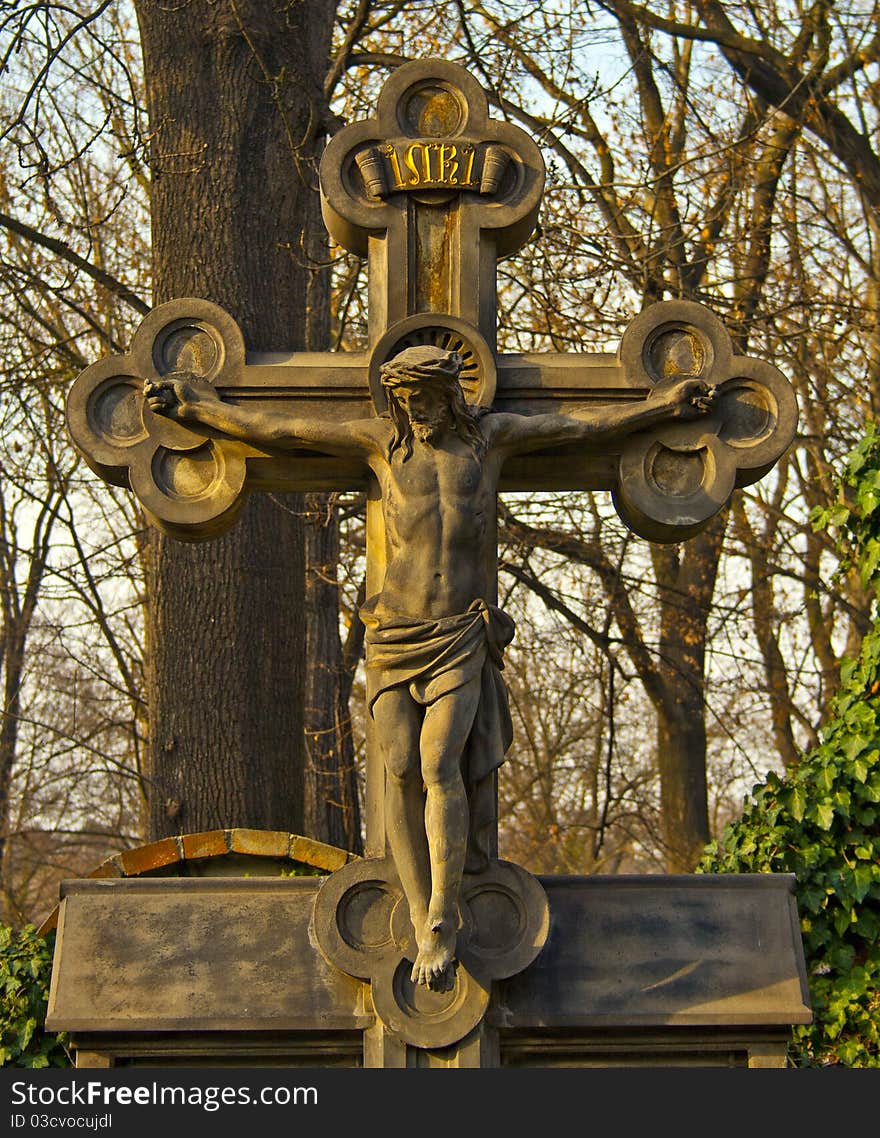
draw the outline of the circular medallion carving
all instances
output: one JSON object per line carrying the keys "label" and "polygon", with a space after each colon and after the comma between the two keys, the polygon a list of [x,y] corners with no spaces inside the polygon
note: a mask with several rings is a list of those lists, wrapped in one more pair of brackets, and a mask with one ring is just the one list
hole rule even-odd
{"label": "circular medallion carving", "polygon": [[722,419],[718,437],[732,447],[752,447],[768,438],[774,431],[778,419],[776,402],[769,388],[748,378],[737,378],[726,382],[719,396],[719,410]]}
{"label": "circular medallion carving", "polygon": [[706,483],[711,481],[714,470],[711,454],[705,447],[690,451],[673,450],[658,442],[646,457],[646,475],[648,482],[662,494],[677,498],[686,498],[702,491]]}
{"label": "circular medallion carving", "polygon": [[404,93],[398,105],[398,116],[401,128],[407,136],[450,137],[461,132],[467,121],[467,105],[461,92],[447,82],[430,79],[416,84]]}
{"label": "circular medallion carving", "polygon": [[651,378],[658,382],[665,380],[686,377],[697,377],[707,374],[711,370],[713,353],[707,337],[701,335],[696,329],[685,326],[675,327],[661,327],[646,339],[644,351],[645,368]]}
{"label": "circular medallion carving", "polygon": [[477,875],[465,875],[462,891],[465,940],[462,946],[461,959],[473,975],[501,979],[517,974],[534,961],[546,941],[549,931],[549,905],[543,888],[536,878],[514,863],[499,860],[491,862],[487,870]]}
{"label": "circular medallion carving", "polygon": [[189,372],[205,379],[212,378],[218,374],[224,363],[224,347],[222,339],[214,328],[206,322],[184,318],[172,322],[160,331],[153,344],[153,362],[157,372],[163,376],[173,372]]}
{"label": "circular medallion carving", "polygon": [[406,959],[402,959],[397,966],[392,984],[395,1002],[400,1010],[407,1016],[429,1021],[447,1020],[456,1013],[464,1002],[466,985],[460,968],[456,968],[450,989],[442,991],[435,990],[423,984],[414,983],[411,977],[412,963]]}
{"label": "circular medallion carving", "polygon": [[177,371],[191,373],[212,383],[233,374],[245,364],[245,351],[241,331],[233,318],[217,305],[199,298],[182,298],[158,306],[149,313],[136,332],[131,351],[131,361],[143,380],[157,375],[163,377]]}
{"label": "circular medallion carving", "polygon": [[352,949],[360,951],[374,951],[392,943],[391,915],[398,899],[382,881],[366,881],[353,887],[344,894],[337,907],[336,920],[340,935]]}
{"label": "circular medallion carving", "polygon": [[406,958],[385,960],[376,973],[372,986],[373,1001],[377,1014],[388,1029],[402,1040],[414,1046],[428,1048],[449,1046],[461,1039],[481,1021],[488,1005],[489,991],[460,962],[456,966],[451,988],[446,991],[436,991],[415,983],[411,979],[412,962]]}
{"label": "circular medallion carving", "polygon": [[142,412],[143,405],[142,382],[134,377],[120,376],[108,379],[95,388],[88,400],[87,413],[89,425],[96,436],[121,447],[132,446],[147,437]]}
{"label": "circular medallion carving", "polygon": [[620,515],[630,528],[656,542],[672,542],[684,540],[700,529],[726,502],[735,485],[736,464],[731,450],[718,440],[714,433],[697,420],[664,428],[658,437],[649,433],[632,436],[623,450],[619,464],[619,483],[612,496]]}
{"label": "circular medallion carving", "polygon": [[631,382],[652,387],[661,382],[690,376],[707,377],[711,374],[729,375],[731,355],[730,338],[723,324],[715,314],[701,305],[688,301],[665,301],[649,305],[630,323],[625,331],[618,350],[618,358]]}
{"label": "circular medallion carving", "polygon": [[188,452],[178,453],[159,446],[152,460],[152,473],[155,484],[163,495],[177,501],[198,501],[210,496],[223,479],[224,467],[221,452],[209,441]]}
{"label": "circular medallion carving", "polygon": [[528,916],[522,898],[502,884],[492,884],[467,892],[466,900],[470,913],[472,929],[470,936],[470,946],[483,957],[502,954],[521,941],[528,923]]}
{"label": "circular medallion carving", "polygon": [[386,959],[400,960],[400,952],[395,940],[393,915],[399,907],[402,896],[390,859],[360,859],[349,863],[331,875],[325,882],[316,898],[313,925],[316,942],[327,960],[350,975],[369,978],[380,962]]}

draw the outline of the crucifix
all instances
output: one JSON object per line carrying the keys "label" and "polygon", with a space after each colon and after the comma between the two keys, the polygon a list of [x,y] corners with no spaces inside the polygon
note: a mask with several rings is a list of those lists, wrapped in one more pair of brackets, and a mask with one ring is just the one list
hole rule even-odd
{"label": "crucifix", "polygon": [[232,524],[246,493],[257,489],[367,489],[366,659],[369,718],[366,857],[331,875],[317,898],[314,937],[331,965],[370,982],[370,996],[384,1033],[401,1044],[424,1048],[453,1046],[479,1026],[494,982],[522,971],[538,954],[548,934],[548,907],[542,886],[520,867],[498,859],[495,778],[512,734],[501,670],[513,623],[497,607],[495,493],[500,489],[610,489],[623,521],[650,541],[679,541],[697,532],[723,507],[733,490],[766,474],[791,441],[797,417],[793,394],[782,373],[764,361],[734,355],[724,325],[703,306],[676,300],[649,306],[627,327],[617,354],[498,354],[496,343],[496,265],[530,240],[545,184],[541,151],[519,127],[490,118],[486,93],[467,71],[445,61],[425,60],[398,67],[379,95],[376,117],[344,127],[327,146],[320,170],[323,215],[331,237],[369,264],[369,349],[359,353],[248,353],[233,318],[207,301],[183,298],[155,308],[137,331],[129,353],[92,364],[72,387],[67,412],[72,436],[91,467],[108,481],[131,487],[155,523],[184,541],[210,538]]}

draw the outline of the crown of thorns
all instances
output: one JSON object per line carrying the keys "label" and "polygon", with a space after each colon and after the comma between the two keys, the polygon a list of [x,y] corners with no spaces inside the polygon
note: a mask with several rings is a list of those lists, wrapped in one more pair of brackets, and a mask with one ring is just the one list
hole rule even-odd
{"label": "crown of thorns", "polygon": [[405,349],[380,367],[380,376],[382,385],[387,388],[438,380],[458,380],[463,362],[461,355],[454,351],[448,351],[426,345]]}

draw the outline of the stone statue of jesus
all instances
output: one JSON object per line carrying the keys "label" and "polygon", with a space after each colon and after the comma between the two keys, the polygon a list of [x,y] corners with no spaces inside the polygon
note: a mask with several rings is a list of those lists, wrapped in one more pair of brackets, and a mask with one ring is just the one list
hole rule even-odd
{"label": "stone statue of jesus", "polygon": [[617,407],[585,408],[570,414],[521,415],[469,409],[458,379],[463,360],[457,353],[422,345],[402,351],[381,369],[390,414],[345,422],[244,409],[222,401],[210,385],[182,372],[144,386],[150,409],[208,434],[218,434],[269,450],[312,448],[330,455],[361,458],[379,481],[383,509],[387,565],[381,591],[364,604],[368,701],[386,771],[386,829],[394,864],[407,900],[417,946],[412,981],[440,990],[451,987],[460,919],[459,892],[465,868],[477,873],[488,857],[485,791],[512,738],[506,691],[501,676],[502,652],[513,636],[513,621],[493,605],[496,492],[503,463],[514,454],[571,443],[600,447],[647,426],[702,415],[715,403],[715,389],[690,376],[658,387],[644,402]]}

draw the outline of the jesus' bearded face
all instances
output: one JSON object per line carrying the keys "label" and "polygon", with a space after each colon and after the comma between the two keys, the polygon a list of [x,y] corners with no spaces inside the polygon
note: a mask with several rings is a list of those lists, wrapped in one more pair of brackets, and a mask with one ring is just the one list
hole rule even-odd
{"label": "jesus' bearded face", "polygon": [[439,448],[450,430],[474,449],[476,457],[483,457],[486,441],[477,423],[477,418],[467,405],[459,379],[463,362],[462,357],[456,352],[425,345],[405,349],[380,367],[380,378],[387,397],[388,413],[393,425],[393,431],[388,450],[388,457],[392,459],[399,450],[403,463],[413,454],[413,441]]}
{"label": "jesus' bearded face", "polygon": [[395,388],[395,397],[407,416],[414,436],[418,441],[429,444],[435,444],[451,424],[452,418],[448,396],[440,383],[423,382],[411,385],[404,383]]}

